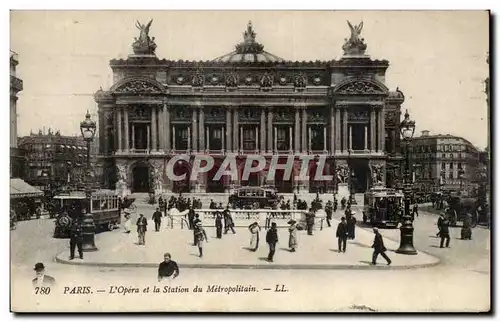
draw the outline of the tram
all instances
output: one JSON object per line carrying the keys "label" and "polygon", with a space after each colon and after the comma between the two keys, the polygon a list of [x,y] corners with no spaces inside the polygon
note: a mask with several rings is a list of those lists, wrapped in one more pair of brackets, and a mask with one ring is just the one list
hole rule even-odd
{"label": "tram", "polygon": [[396,228],[401,218],[401,214],[403,210],[403,202],[404,194],[398,192],[394,189],[390,189],[385,187],[375,187],[364,193],[364,199],[363,222],[366,223],[369,221],[371,225],[375,227]]}
{"label": "tram", "polygon": [[278,196],[275,189],[270,188],[254,187],[244,187],[236,189],[236,192],[229,197],[229,202],[232,206],[232,208],[239,209],[261,209],[268,208],[275,209],[277,206],[279,201]]}

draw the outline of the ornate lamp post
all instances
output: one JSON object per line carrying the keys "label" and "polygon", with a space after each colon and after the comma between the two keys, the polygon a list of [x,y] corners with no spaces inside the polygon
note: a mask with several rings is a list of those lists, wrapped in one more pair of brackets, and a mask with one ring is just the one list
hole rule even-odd
{"label": "ornate lamp post", "polygon": [[355,173],[352,169],[350,170],[349,181],[350,190],[349,203],[352,205],[356,205],[357,203],[355,197],[355,188],[354,186],[356,178]]}
{"label": "ornate lamp post", "polygon": [[412,225],[412,219],[410,213],[411,173],[410,175],[411,168],[410,165],[409,146],[415,130],[415,122],[410,120],[408,111],[406,111],[404,119],[401,123],[400,128],[402,136],[406,144],[405,154],[406,159],[406,163],[404,175],[404,209],[403,222],[399,232],[401,232],[400,245],[396,253],[411,255],[416,255],[417,253],[413,245],[413,233],[414,229]]}
{"label": "ornate lamp post", "polygon": [[83,214],[83,222],[82,227],[83,243],[82,247],[83,251],[98,251],[94,241],[95,233],[95,225],[93,220],[93,216],[90,211],[91,207],[92,188],[91,183],[91,177],[90,173],[91,169],[90,162],[90,145],[93,140],[95,136],[96,130],[96,123],[92,121],[88,110],[85,116],[85,120],[80,123],[80,128],[82,136],[87,145],[86,182],[85,194],[87,201],[86,214]]}

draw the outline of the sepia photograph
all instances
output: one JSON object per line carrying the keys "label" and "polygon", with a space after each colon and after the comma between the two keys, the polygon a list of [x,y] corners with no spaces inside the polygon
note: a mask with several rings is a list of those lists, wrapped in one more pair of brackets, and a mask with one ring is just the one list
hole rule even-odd
{"label": "sepia photograph", "polygon": [[101,10],[90,11],[10,10],[10,311],[17,313],[56,312],[138,312],[143,313],[208,312],[445,313],[487,313],[492,310],[490,116],[490,12],[486,10],[444,11],[351,11],[317,10],[247,11]]}

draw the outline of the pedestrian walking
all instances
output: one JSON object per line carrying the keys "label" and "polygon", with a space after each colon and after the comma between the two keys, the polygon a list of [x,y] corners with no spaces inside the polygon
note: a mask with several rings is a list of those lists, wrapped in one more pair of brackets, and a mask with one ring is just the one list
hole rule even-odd
{"label": "pedestrian walking", "polygon": [[382,236],[379,232],[377,227],[373,227],[373,231],[375,235],[374,240],[372,247],[374,249],[372,259],[372,265],[376,265],[376,261],[379,254],[387,261],[387,265],[391,265],[392,262],[389,257],[385,253],[387,250],[384,245]]}
{"label": "pedestrian walking", "polygon": [[175,261],[171,260],[171,254],[169,253],[165,253],[164,256],[164,261],[163,261],[159,264],[158,271],[158,282],[161,282],[163,280],[172,280],[179,276],[179,269],[177,264]]}
{"label": "pedestrian walking", "polygon": [[124,218],[125,218],[124,225],[124,232],[126,233],[130,233],[131,231],[131,217],[130,213],[126,212],[125,211]]}
{"label": "pedestrian walking", "polygon": [[251,236],[250,241],[250,245],[251,251],[257,251],[259,245],[259,241],[260,237],[259,236],[261,228],[257,221],[248,226]]}
{"label": "pedestrian walking", "polygon": [[465,217],[463,221],[463,226],[461,229],[461,239],[464,240],[471,240],[472,238],[472,228],[471,230],[472,224],[472,216],[470,213],[466,213]]}
{"label": "pedestrian walking", "polygon": [[449,229],[450,223],[449,221],[445,216],[441,223],[439,234],[440,238],[440,248],[444,248],[445,240],[446,242],[446,247],[448,248],[450,244],[450,240]]}
{"label": "pedestrian walking", "polygon": [[334,212],[336,212],[338,208],[338,202],[336,198],[334,198],[333,209]]}
{"label": "pedestrian walking", "polygon": [[222,230],[223,226],[222,221],[222,217],[220,212],[216,212],[215,222],[216,234],[216,238],[221,239],[222,237]]}
{"label": "pedestrian walking", "polygon": [[310,208],[309,212],[306,215],[306,222],[307,234],[309,235],[313,235],[313,231],[315,215],[313,211],[313,208]]}
{"label": "pedestrian walking", "polygon": [[348,234],[347,225],[345,217],[342,217],[340,222],[337,227],[336,236],[338,240],[338,252],[340,253],[341,251],[345,253],[346,251],[346,246]]}
{"label": "pedestrian walking", "polygon": [[413,217],[416,217],[414,216],[418,217],[418,205],[416,202],[413,207]]}
{"label": "pedestrian walking", "polygon": [[75,255],[75,248],[79,249],[78,250],[80,260],[81,259],[83,259],[83,253],[82,249],[83,243],[83,230],[81,221],[81,217],[78,217],[72,224],[70,231],[70,260],[73,260]]}
{"label": "pedestrian walking", "polygon": [[199,222],[201,225],[201,220],[199,218],[199,214],[195,214],[195,216],[193,222],[193,246],[196,246],[197,242],[196,235],[196,229]]}
{"label": "pedestrian walking", "polygon": [[351,211],[350,215],[348,216],[346,221],[347,225],[348,235],[348,239],[352,239],[351,240],[355,239],[355,235],[356,219],[354,216],[356,213],[357,212]]}
{"label": "pedestrian walking", "polygon": [[277,226],[275,222],[271,223],[271,228],[267,231],[266,238],[266,242],[268,243],[269,247],[269,251],[267,259],[269,262],[273,262],[275,253],[276,245],[278,242]]}
{"label": "pedestrian walking", "polygon": [[195,212],[194,207],[192,207],[189,209],[188,216],[188,222],[189,226],[188,229],[193,230],[194,228],[194,224]]}
{"label": "pedestrian walking", "polygon": [[145,245],[145,237],[147,229],[147,219],[142,215],[144,214],[140,214],[136,224],[137,225],[138,239],[138,245]]}
{"label": "pedestrian walking", "polygon": [[199,253],[199,257],[202,258],[203,256],[203,250],[204,242],[205,240],[208,244],[208,239],[205,231],[203,227],[201,222],[198,222],[194,231],[195,231],[195,235],[196,243],[195,243],[198,247]]}
{"label": "pedestrian walking", "polygon": [[328,227],[331,227],[331,223],[330,222],[332,218],[333,208],[332,202],[329,200],[325,206],[326,218],[326,220]]}
{"label": "pedestrian walking", "polygon": [[443,220],[444,222],[445,217],[443,213],[441,213],[437,223],[438,230],[438,234],[437,232],[436,237],[439,237],[440,235],[441,227]]}
{"label": "pedestrian walking", "polygon": [[224,221],[225,229],[224,234],[227,234],[230,229],[234,235],[236,233],[234,227],[234,221],[233,221],[228,205],[224,211]]}
{"label": "pedestrian walking", "polygon": [[160,208],[156,208],[156,210],[153,214],[152,219],[154,221],[155,225],[155,231],[158,232],[159,232],[161,226],[161,222],[162,214],[160,211]]}
{"label": "pedestrian walking", "polygon": [[288,230],[289,230],[289,244],[290,252],[295,252],[297,247],[298,247],[297,234],[297,222],[294,220],[290,220],[288,223],[290,226]]}

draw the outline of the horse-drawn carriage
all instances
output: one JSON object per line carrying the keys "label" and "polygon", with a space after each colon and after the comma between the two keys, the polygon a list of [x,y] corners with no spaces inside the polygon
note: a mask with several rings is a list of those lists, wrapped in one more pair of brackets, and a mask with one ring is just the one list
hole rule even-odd
{"label": "horse-drawn carriage", "polygon": [[461,221],[463,226],[464,221],[470,220],[470,227],[474,228],[477,224],[479,219],[478,206],[477,199],[453,195],[450,195],[447,200],[448,206],[446,214],[450,221],[450,225],[454,226],[458,226]]}

